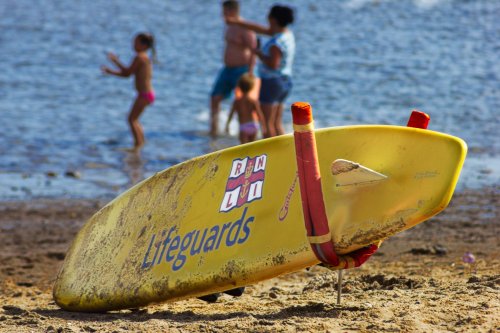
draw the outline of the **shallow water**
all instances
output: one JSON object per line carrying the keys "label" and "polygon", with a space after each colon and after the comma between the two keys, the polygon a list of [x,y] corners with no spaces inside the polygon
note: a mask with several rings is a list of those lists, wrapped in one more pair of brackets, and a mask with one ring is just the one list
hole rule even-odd
{"label": "shallow water", "polygon": [[[0,73],[0,113],[3,119],[0,134],[0,200],[24,200],[38,197],[111,198],[139,180],[165,168],[195,156],[238,143],[236,137],[225,137],[214,142],[207,138],[208,116],[208,94],[221,63],[223,27],[218,2],[208,5],[195,0],[173,1],[148,0],[131,2],[102,0],[91,1],[38,0],[0,1],[2,66]],[[500,24],[498,18],[500,1],[399,1],[393,0],[311,1],[290,1],[297,11],[297,22],[294,26],[298,47],[294,69],[294,90],[288,101],[307,100],[314,106],[317,127],[356,124],[387,124],[404,125],[411,110],[415,108],[429,113],[432,119],[429,128],[461,137],[469,144],[469,153],[459,187],[500,186],[500,145],[497,134],[500,104]],[[154,71],[154,84],[158,100],[142,116],[147,142],[140,158],[120,150],[133,143],[125,120],[134,95],[131,81],[101,75],[99,66],[106,63],[106,52],[114,51],[127,63],[132,56],[131,44],[134,33],[150,29],[157,37],[159,62]],[[264,23],[269,1],[247,0],[242,9],[244,17]],[[290,115],[285,113],[286,129],[291,130]],[[67,171],[76,173],[76,177],[65,175]],[[236,134],[236,123],[231,131]]]}

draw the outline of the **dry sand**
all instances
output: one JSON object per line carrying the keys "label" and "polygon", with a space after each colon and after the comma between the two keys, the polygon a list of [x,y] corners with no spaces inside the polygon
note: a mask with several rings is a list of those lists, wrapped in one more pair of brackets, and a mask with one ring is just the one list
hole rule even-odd
{"label": "dry sand", "polygon": [[[342,305],[336,305],[336,274],[318,266],[247,287],[245,294],[237,299],[224,294],[216,304],[208,304],[196,299],[151,306],[146,308],[108,313],[71,313],[59,309],[52,300],[51,288],[66,251],[75,234],[83,224],[103,203],[88,201],[48,201],[0,203],[0,332],[297,332],[443,332],[447,331],[472,332],[500,332],[500,222],[497,209],[500,201],[500,188],[475,191],[469,190],[456,194],[447,210],[431,220],[387,240],[377,255],[360,268],[346,271],[344,277]],[[462,255],[469,250],[476,256],[475,266],[471,267],[462,262]]]}

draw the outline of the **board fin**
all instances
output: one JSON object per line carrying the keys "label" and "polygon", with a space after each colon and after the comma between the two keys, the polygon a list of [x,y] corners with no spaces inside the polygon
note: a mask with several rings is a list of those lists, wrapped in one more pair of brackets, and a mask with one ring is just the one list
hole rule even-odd
{"label": "board fin", "polygon": [[351,186],[364,185],[386,180],[387,176],[375,171],[368,168],[358,163],[353,162],[348,160],[341,159],[337,159],[332,163],[331,170],[335,180],[336,187],[345,186]]}

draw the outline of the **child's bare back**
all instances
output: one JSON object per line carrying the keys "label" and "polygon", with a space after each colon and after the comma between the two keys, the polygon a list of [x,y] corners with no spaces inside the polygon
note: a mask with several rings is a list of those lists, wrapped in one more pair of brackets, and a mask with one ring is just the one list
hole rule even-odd
{"label": "child's bare back", "polygon": [[235,112],[238,114],[238,118],[240,125],[240,133],[239,135],[241,143],[245,143],[255,141],[259,128],[258,123],[260,120],[262,132],[266,134],[266,126],[263,114],[258,101],[250,97],[249,93],[252,89],[254,85],[254,78],[249,73],[242,75],[238,82],[238,86],[242,92],[242,96],[234,100],[228,119],[226,126],[226,132],[229,132],[229,124]]}
{"label": "child's bare back", "polygon": [[233,106],[238,114],[238,119],[240,124],[244,124],[250,122],[254,122],[258,121],[258,117],[257,110],[259,107],[258,101],[248,96],[243,96],[234,101]]}

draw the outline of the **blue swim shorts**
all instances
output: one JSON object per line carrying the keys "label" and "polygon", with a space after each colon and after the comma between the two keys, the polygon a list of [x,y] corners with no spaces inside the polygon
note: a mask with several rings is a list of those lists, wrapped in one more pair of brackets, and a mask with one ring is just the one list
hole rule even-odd
{"label": "blue swim shorts", "polygon": [[236,88],[238,80],[244,73],[248,72],[248,66],[241,66],[237,67],[224,67],[219,73],[212,90],[211,96],[221,96],[225,99],[229,97],[234,89]]}
{"label": "blue swim shorts", "polygon": [[287,76],[279,76],[281,77],[267,78],[262,78],[260,92],[259,97],[259,101],[263,104],[278,104],[283,103],[286,98],[289,94],[293,86],[291,78]]}

